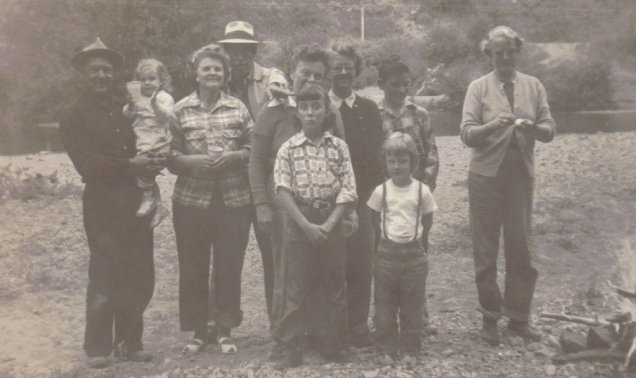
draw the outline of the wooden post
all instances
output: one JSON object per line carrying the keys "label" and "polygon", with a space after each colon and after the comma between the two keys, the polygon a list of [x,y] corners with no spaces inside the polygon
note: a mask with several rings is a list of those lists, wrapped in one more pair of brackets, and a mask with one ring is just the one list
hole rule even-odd
{"label": "wooden post", "polygon": [[361,41],[364,42],[365,38],[365,20],[364,11],[364,7],[361,7]]}

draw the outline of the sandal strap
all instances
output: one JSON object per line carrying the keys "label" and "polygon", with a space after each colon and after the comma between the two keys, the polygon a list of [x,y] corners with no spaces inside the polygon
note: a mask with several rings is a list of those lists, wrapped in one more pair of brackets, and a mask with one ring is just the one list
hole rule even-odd
{"label": "sandal strap", "polygon": [[203,340],[195,338],[193,339],[188,340],[186,344],[188,345],[192,345],[203,346],[204,344]]}
{"label": "sandal strap", "polygon": [[221,348],[221,352],[225,354],[233,354],[237,352],[238,350],[234,340],[228,337],[220,337],[217,341],[219,344]]}
{"label": "sandal strap", "polygon": [[229,345],[234,345],[235,343],[231,338],[227,337],[221,337],[216,341],[220,344]]}
{"label": "sandal strap", "polygon": [[196,354],[203,348],[205,344],[203,340],[194,338],[196,339],[191,339],[186,342],[186,344],[183,349],[183,353],[191,353]]}

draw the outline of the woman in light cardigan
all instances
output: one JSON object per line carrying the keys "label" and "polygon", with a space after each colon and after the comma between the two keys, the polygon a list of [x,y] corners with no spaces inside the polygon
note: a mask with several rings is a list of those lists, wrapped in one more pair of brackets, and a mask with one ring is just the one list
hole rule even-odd
{"label": "woman in light cardigan", "polygon": [[[464,102],[460,135],[463,142],[472,149],[468,180],[470,217],[475,268],[480,310],[483,315],[482,338],[490,344],[498,344],[497,320],[503,315],[510,319],[508,326],[509,332],[516,334],[527,340],[539,340],[541,336],[529,323],[530,309],[538,273],[532,265],[529,247],[534,180],[534,141],[550,142],[555,134],[555,125],[550,112],[544,87],[536,78],[516,71],[516,63],[523,41],[511,28],[500,26],[490,31],[487,40],[482,42],[482,49],[494,67],[493,71],[473,81],[468,88]],[[497,275],[496,264],[500,235],[503,228],[506,268],[505,287],[502,295],[496,281]]]}

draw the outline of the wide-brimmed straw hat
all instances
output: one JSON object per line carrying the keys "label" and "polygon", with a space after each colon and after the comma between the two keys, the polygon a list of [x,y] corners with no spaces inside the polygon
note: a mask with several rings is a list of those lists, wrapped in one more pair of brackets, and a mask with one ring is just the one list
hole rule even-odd
{"label": "wide-brimmed straw hat", "polygon": [[218,43],[223,44],[256,44],[260,43],[255,37],[254,32],[254,28],[250,23],[243,21],[233,21],[226,24],[225,30],[224,39],[218,41]]}
{"label": "wide-brimmed straw hat", "polygon": [[79,71],[87,60],[89,58],[96,56],[101,56],[112,62],[114,70],[122,67],[124,62],[124,56],[117,51],[109,48],[103,43],[99,37],[97,37],[94,42],[75,53],[71,59],[71,63],[72,67]]}

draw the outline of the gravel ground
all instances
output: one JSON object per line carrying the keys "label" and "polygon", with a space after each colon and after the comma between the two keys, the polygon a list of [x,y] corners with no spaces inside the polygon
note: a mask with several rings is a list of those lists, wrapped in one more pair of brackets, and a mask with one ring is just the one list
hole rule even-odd
{"label": "gravel ground", "polygon": [[[85,368],[82,344],[87,263],[87,249],[82,226],[80,198],[76,189],[64,195],[42,196],[25,201],[7,199],[0,203],[0,297],[0,376],[183,377],[263,376],[402,377],[564,377],[629,376],[617,363],[586,362],[554,366],[549,358],[558,352],[558,338],[562,331],[582,329],[575,325],[539,319],[538,313],[565,311],[582,316],[610,315],[622,309],[620,302],[603,283],[608,279],[621,283],[621,269],[630,268],[616,263],[616,256],[632,252],[625,242],[636,243],[636,148],[636,132],[558,136],[551,144],[538,146],[533,240],[536,264],[540,274],[534,305],[535,324],[545,333],[542,342],[526,344],[521,340],[505,334],[499,347],[488,347],[476,337],[481,322],[476,309],[476,294],[469,238],[466,179],[469,154],[456,137],[438,137],[441,162],[438,188],[434,194],[439,206],[431,236],[430,272],[427,287],[432,321],[438,326],[440,334],[425,340],[424,349],[418,357],[389,363],[377,357],[368,349],[356,350],[357,361],[349,364],[326,363],[317,355],[309,354],[302,367],[282,372],[273,371],[266,355],[271,347],[264,301],[260,255],[252,239],[249,244],[243,276],[243,298],[244,322],[235,332],[240,353],[232,356],[221,355],[215,347],[210,347],[193,359],[182,359],[180,351],[189,335],[178,332],[177,283],[177,262],[172,224],[166,220],[155,232],[156,287],[153,299],[146,313],[145,348],[157,355],[152,363],[117,363],[100,372]],[[26,156],[0,157],[0,167],[10,165],[10,169],[47,175],[56,171],[60,182],[78,186],[79,180],[65,155],[45,153]],[[158,178],[167,207],[174,177],[166,174]]]}

